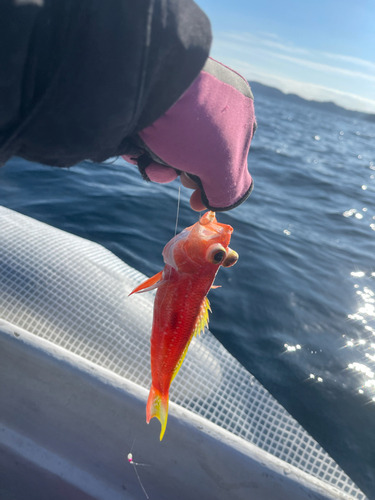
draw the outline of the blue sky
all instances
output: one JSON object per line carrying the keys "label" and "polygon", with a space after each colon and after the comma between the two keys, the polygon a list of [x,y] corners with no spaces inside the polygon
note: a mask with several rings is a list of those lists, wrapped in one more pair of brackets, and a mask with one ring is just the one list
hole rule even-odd
{"label": "blue sky", "polygon": [[217,59],[237,70],[248,79],[276,87],[285,92],[295,93],[307,99],[323,101],[332,101],[344,108],[375,113],[375,0],[317,0],[313,1],[299,0],[260,0],[256,2],[249,0],[195,0],[209,17],[213,26],[214,39],[211,55]]}

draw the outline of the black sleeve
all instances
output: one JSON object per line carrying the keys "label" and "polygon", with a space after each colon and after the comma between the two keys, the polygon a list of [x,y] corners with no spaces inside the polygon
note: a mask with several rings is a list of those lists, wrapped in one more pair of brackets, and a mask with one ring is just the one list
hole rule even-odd
{"label": "black sleeve", "polygon": [[70,166],[84,159],[103,160],[111,156],[128,153],[129,147],[128,137],[149,125],[163,114],[176,101],[195,79],[207,59],[211,41],[211,29],[207,17],[192,0],[27,0],[0,0],[0,166],[14,155],[49,165]]}

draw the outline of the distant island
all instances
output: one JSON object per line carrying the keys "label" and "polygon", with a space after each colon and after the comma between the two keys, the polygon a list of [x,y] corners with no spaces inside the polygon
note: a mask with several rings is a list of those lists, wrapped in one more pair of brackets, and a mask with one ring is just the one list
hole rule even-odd
{"label": "distant island", "polygon": [[268,97],[281,99],[292,103],[305,105],[313,108],[335,113],[353,118],[363,119],[368,121],[375,122],[375,114],[368,114],[366,113],[348,110],[339,106],[332,102],[321,102],[302,98],[295,94],[286,94],[276,88],[264,85],[258,82],[249,81],[251,88],[255,95],[259,93]]}

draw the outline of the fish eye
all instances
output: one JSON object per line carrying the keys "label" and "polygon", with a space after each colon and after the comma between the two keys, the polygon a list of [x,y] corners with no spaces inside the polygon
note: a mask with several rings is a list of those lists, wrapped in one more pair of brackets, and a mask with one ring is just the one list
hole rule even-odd
{"label": "fish eye", "polygon": [[225,254],[225,252],[221,250],[218,250],[213,256],[213,260],[217,263],[221,262]]}
{"label": "fish eye", "polygon": [[226,257],[222,263],[222,266],[225,267],[230,267],[234,265],[238,260],[239,256],[238,253],[233,250],[228,248],[228,252],[226,256]]}
{"label": "fish eye", "polygon": [[207,260],[213,264],[220,264],[225,258],[227,254],[225,249],[224,248],[221,244],[214,244],[209,248],[206,256]]}

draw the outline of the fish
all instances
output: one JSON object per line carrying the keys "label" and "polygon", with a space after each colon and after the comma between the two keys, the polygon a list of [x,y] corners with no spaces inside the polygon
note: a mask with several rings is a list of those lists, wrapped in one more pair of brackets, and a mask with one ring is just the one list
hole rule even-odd
{"label": "fish", "polygon": [[135,288],[129,295],[146,292],[157,289],[154,306],[151,340],[151,374],[152,382],[146,408],[146,423],[155,416],[161,423],[160,442],[163,438],[167,425],[170,385],[181,367],[192,338],[202,332],[208,325],[208,314],[211,310],[207,295],[211,288],[219,288],[212,284],[220,267],[230,267],[236,263],[239,257],[235,251],[228,247],[233,229],[230,225],[217,222],[215,212],[208,211],[193,225],[186,228],[170,240],[163,249],[164,269]]}

